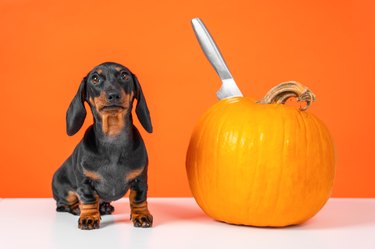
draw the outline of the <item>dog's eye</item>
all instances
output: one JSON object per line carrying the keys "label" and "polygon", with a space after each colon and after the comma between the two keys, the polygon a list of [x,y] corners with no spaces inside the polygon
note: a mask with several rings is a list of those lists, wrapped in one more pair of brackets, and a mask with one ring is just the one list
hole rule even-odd
{"label": "dog's eye", "polygon": [[127,80],[125,81],[129,80],[130,77],[128,72],[124,71],[122,72],[121,72],[120,76],[122,80]]}
{"label": "dog's eye", "polygon": [[100,80],[100,79],[98,75],[94,74],[91,78],[91,82],[94,84],[98,84]]}

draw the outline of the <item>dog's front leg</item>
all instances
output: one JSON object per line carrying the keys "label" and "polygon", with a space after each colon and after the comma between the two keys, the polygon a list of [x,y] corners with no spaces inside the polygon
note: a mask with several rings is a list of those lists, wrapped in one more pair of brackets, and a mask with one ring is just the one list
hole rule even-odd
{"label": "dog's front leg", "polygon": [[100,220],[99,203],[99,199],[98,195],[92,186],[91,180],[87,178],[79,185],[77,192],[79,199],[80,217],[78,222],[78,226],[80,229],[87,230],[95,229],[99,228]]}
{"label": "dog's front leg", "polygon": [[129,198],[130,201],[131,213],[130,217],[135,227],[151,227],[153,222],[153,217],[150,213],[148,209],[147,198],[147,180],[143,177],[139,177],[141,178],[136,178],[133,182],[131,186]]}

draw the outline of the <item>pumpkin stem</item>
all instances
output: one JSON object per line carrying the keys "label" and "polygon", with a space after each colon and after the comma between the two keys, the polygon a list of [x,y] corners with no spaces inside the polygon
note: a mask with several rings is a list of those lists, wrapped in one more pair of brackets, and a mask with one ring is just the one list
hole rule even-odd
{"label": "pumpkin stem", "polygon": [[263,104],[272,104],[276,103],[280,104],[284,104],[289,98],[293,97],[297,98],[298,102],[302,101],[306,102],[306,106],[298,108],[302,111],[307,110],[310,106],[312,102],[316,100],[315,94],[311,90],[305,86],[297,82],[293,81],[289,81],[287,82],[283,82],[269,90],[263,99],[260,100],[256,103]]}

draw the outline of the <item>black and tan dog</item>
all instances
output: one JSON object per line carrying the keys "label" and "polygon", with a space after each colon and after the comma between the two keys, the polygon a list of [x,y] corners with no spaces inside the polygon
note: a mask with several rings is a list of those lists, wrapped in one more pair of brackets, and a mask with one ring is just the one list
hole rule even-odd
{"label": "black and tan dog", "polygon": [[129,69],[119,64],[106,62],[96,67],[82,80],[77,93],[73,99],[67,111],[66,120],[67,132],[70,136],[76,134],[83,124],[86,114],[84,104],[85,100],[89,105],[94,118],[94,123],[86,131],[84,136],[71,155],[56,172],[53,177],[52,188],[54,197],[57,203],[57,212],[69,212],[80,216],[78,223],[80,229],[92,229],[99,228],[100,215],[110,214],[115,210],[109,203],[120,198],[130,189],[130,195],[131,219],[135,227],[152,227],[153,218],[147,207],[147,180],[148,158],[146,148],[138,130],[133,124],[131,111],[134,99],[137,99],[136,112],[141,124],[147,132],[152,133],[152,126],[149,111],[140,85],[135,75],[131,73]]}

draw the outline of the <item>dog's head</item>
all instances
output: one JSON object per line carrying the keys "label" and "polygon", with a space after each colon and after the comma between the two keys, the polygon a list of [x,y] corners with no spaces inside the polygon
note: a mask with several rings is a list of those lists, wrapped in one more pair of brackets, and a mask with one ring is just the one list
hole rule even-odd
{"label": "dog's head", "polygon": [[105,134],[108,127],[115,125],[116,130],[121,129],[124,125],[125,116],[130,114],[132,108],[133,100],[137,98],[136,112],[138,119],[146,131],[152,133],[152,126],[149,111],[141,87],[137,78],[129,69],[119,64],[110,62],[107,62],[99,65],[89,72],[85,78],[83,79],[75,96],[71,102],[66,115],[66,120],[67,134],[71,136],[78,132],[82,126],[86,116],[86,112],[84,102],[85,100],[90,106],[93,114],[96,121],[103,123],[103,129]]}

